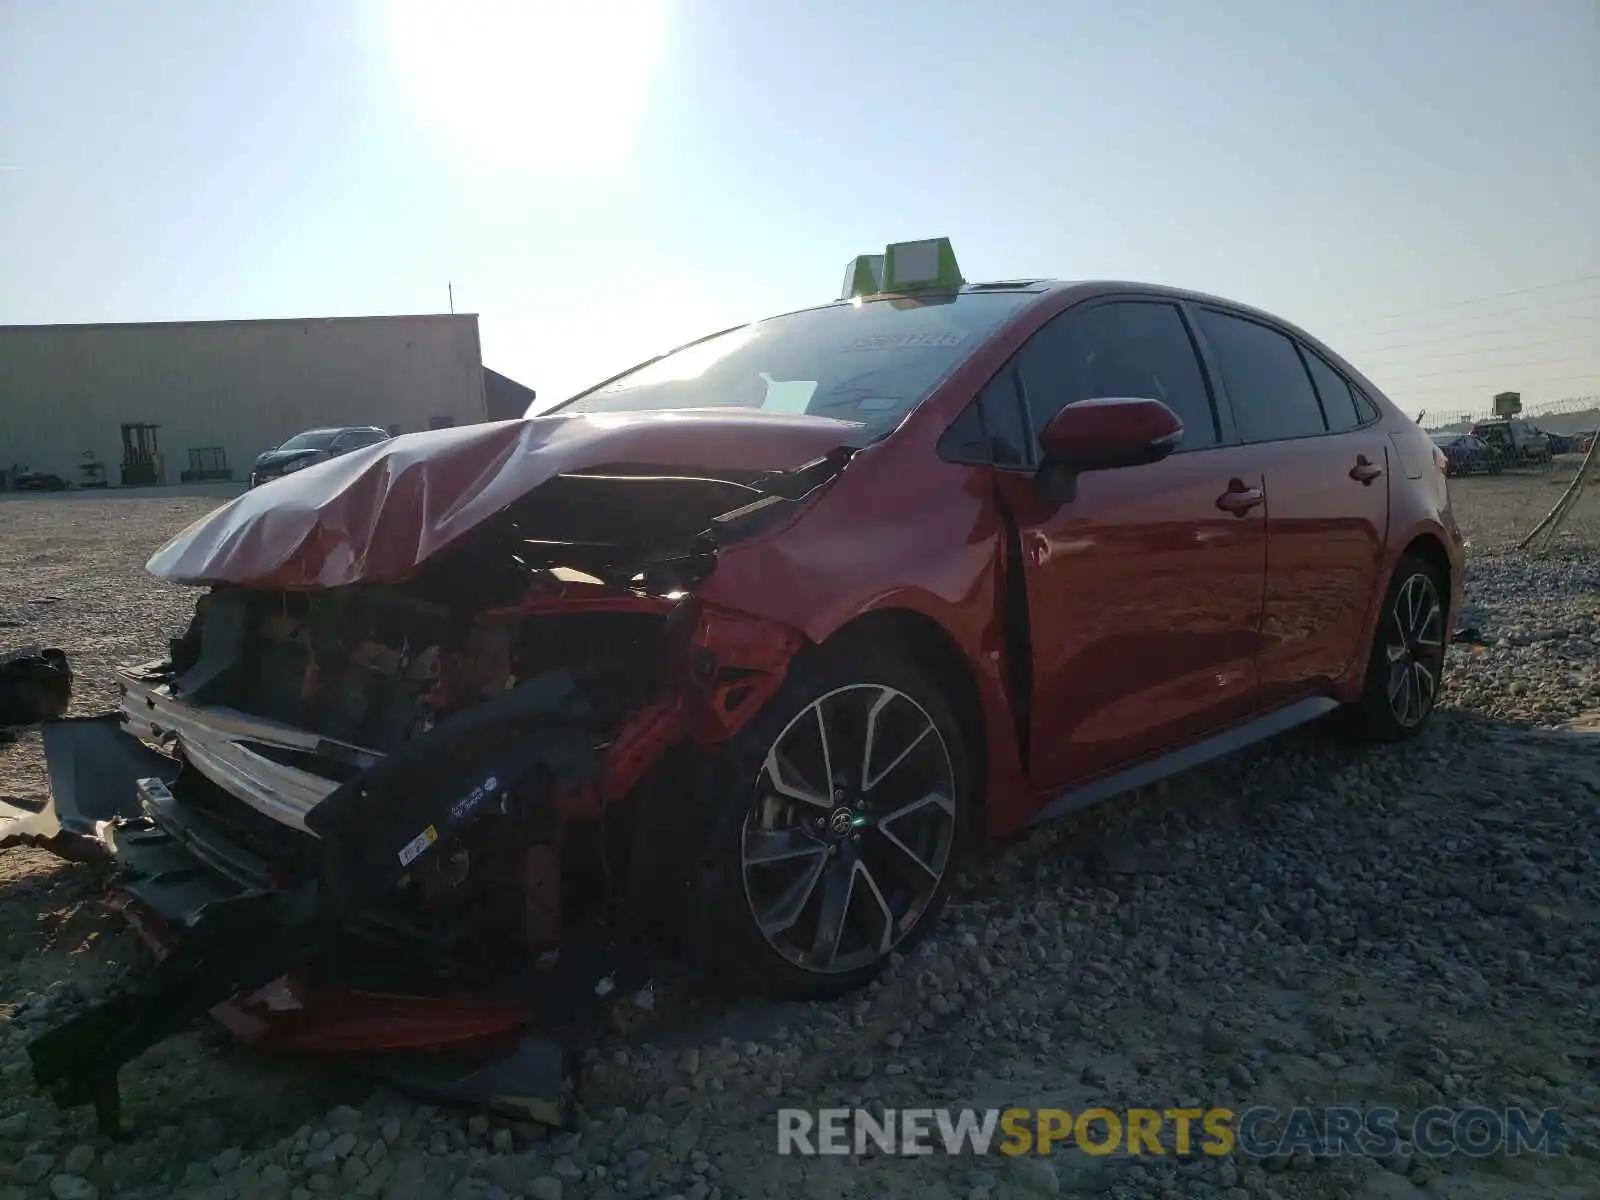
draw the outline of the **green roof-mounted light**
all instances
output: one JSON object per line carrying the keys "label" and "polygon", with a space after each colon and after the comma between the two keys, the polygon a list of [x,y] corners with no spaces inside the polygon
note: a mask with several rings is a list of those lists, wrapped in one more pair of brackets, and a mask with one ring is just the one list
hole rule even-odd
{"label": "green roof-mounted light", "polygon": [[860,255],[849,262],[840,299],[845,300],[877,294],[883,290],[885,255]]}
{"label": "green roof-mounted light", "polygon": [[882,255],[861,255],[849,261],[840,300],[849,300],[888,293],[902,293],[933,289],[952,290],[964,285],[950,239],[936,238],[889,244]]}
{"label": "green roof-mounted light", "polygon": [[964,282],[949,238],[935,238],[917,241],[894,243],[886,247],[883,285],[884,291],[893,293],[935,288],[946,289],[959,288]]}
{"label": "green roof-mounted light", "polygon": [[883,248],[883,254],[858,254],[845,265],[845,289],[837,296],[841,299],[853,299],[937,288],[948,291],[963,285],[962,271],[955,261],[955,251],[947,237],[930,237],[918,242],[895,242]]}

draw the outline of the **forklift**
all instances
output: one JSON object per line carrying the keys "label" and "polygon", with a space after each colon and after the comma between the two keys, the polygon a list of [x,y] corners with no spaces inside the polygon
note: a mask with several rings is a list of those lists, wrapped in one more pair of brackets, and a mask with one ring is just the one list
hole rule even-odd
{"label": "forklift", "polygon": [[158,449],[156,434],[159,425],[140,423],[122,423],[121,428],[124,453],[121,469],[121,486],[159,486],[165,483],[164,464]]}

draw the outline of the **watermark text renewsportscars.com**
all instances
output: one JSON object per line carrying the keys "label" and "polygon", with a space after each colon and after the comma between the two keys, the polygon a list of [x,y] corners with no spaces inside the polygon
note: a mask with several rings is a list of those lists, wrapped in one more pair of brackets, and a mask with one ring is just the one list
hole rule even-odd
{"label": "watermark text renewsportscars.com", "polygon": [[1213,1156],[1241,1155],[1265,1158],[1305,1151],[1317,1156],[1346,1155],[1388,1157],[1408,1145],[1427,1157],[1566,1153],[1568,1133],[1556,1110],[1429,1107],[1405,1123],[1395,1108],[1324,1107],[1320,1108],[1217,1108],[1117,1109],[1094,1107],[1078,1111],[1050,1108],[946,1108],[778,1110],[777,1149],[783,1155],[844,1155],[873,1153],[899,1155],[1023,1155],[1075,1150],[1092,1155]]}

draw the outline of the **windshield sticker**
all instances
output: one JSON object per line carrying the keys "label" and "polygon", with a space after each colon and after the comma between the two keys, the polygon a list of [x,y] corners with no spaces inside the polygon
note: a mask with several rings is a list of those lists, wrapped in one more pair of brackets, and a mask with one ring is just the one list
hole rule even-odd
{"label": "windshield sticker", "polygon": [[788,414],[804,414],[808,412],[811,399],[817,387],[817,381],[801,380],[782,381],[773,379],[767,372],[759,372],[760,377],[766,388],[761,404],[762,411]]}
{"label": "windshield sticker", "polygon": [[846,350],[874,350],[912,348],[945,348],[957,346],[965,339],[965,334],[957,331],[939,331],[935,332],[877,335],[860,338],[848,345]]}

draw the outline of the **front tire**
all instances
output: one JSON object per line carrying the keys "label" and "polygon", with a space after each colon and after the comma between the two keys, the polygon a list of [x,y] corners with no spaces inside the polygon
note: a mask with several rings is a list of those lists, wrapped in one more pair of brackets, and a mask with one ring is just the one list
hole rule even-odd
{"label": "front tire", "polygon": [[1361,697],[1351,706],[1357,733],[1373,741],[1394,742],[1413,737],[1425,727],[1435,710],[1442,681],[1447,633],[1444,584],[1434,567],[1419,556],[1407,554],[1397,563],[1380,611]]}
{"label": "front tire", "polygon": [[708,958],[763,991],[791,998],[827,999],[860,987],[881,971],[892,953],[909,951],[939,919],[952,882],[971,814],[969,760],[963,731],[934,679],[894,645],[858,641],[821,648],[798,660],[773,701],[730,742],[717,765],[711,815],[709,919],[700,926]]}

